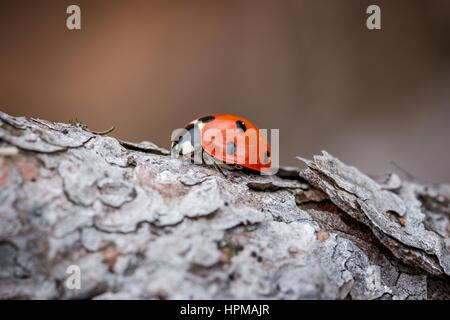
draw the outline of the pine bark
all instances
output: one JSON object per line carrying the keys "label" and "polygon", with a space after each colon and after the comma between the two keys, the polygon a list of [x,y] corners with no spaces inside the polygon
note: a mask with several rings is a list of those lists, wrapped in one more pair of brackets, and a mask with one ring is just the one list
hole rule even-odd
{"label": "pine bark", "polygon": [[[301,159],[306,169],[282,168],[277,176],[260,176],[230,171],[225,178],[213,168],[171,158],[168,151],[149,142],[130,143],[90,131],[82,125],[66,124],[0,114],[0,298],[49,299],[401,299],[450,299],[450,185],[426,185],[400,173],[392,172],[381,178],[370,177],[325,152],[311,160]],[[81,289],[67,287],[68,269],[71,265],[79,266],[81,273]]]}

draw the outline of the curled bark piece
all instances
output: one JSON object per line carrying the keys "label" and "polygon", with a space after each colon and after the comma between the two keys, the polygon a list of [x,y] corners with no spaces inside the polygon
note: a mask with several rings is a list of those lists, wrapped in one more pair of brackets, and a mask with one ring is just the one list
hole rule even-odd
{"label": "curled bark piece", "polygon": [[163,155],[169,155],[171,152],[166,149],[159,147],[153,143],[148,141],[144,141],[137,143],[120,140],[119,142],[126,148],[132,150]]}
{"label": "curled bark piece", "polygon": [[450,276],[450,252],[448,248],[448,240],[435,232],[427,230],[425,223],[426,213],[422,211],[420,200],[417,198],[417,194],[423,187],[405,180],[395,193],[381,186],[355,168],[346,165],[324,151],[321,156],[315,156],[313,161],[303,160],[309,167],[302,173],[303,177],[327,194],[335,204],[354,218],[370,227],[374,233],[397,257],[422,268],[428,272],[438,275],[444,273]]}

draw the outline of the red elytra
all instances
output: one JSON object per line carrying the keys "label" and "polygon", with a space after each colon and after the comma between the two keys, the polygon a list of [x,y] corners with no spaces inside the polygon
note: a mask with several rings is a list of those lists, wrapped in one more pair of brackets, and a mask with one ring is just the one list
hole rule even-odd
{"label": "red elytra", "polygon": [[201,134],[201,145],[204,151],[216,160],[231,165],[236,165],[260,172],[271,168],[271,150],[266,136],[262,133],[258,127],[248,120],[242,117],[229,114],[218,114],[197,119],[193,123],[199,126]]}

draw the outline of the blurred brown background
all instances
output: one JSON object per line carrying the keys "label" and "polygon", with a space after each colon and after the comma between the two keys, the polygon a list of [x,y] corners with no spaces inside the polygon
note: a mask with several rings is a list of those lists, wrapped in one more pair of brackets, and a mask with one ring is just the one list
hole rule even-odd
{"label": "blurred brown background", "polygon": [[[262,128],[280,128],[281,158],[283,164],[298,164],[295,155],[310,157],[324,149],[371,174],[383,174],[392,160],[424,181],[450,182],[450,0],[366,1],[362,0],[220,1],[44,1],[0,0],[0,110],[16,115],[24,115],[66,122],[78,118],[94,130],[103,130],[114,124],[117,128],[113,135],[130,140],[149,140],[168,148],[171,131],[200,116],[215,113],[233,113],[249,118]],[[370,31],[365,28],[366,7],[376,3],[382,8],[382,31]],[[66,30],[66,9],[69,4],[79,4],[82,11],[82,31]]]}

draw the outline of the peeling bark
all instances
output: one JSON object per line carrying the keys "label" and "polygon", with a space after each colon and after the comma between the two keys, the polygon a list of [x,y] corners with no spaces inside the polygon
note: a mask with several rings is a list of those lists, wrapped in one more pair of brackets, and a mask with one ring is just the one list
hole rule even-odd
{"label": "peeling bark", "polygon": [[[375,180],[326,153],[304,161],[308,167],[301,172],[295,168],[283,168],[277,176],[256,176],[234,171],[227,179],[208,166],[195,165],[170,157],[168,151],[149,142],[131,143],[90,132],[79,126],[11,116],[0,112],[0,298],[57,299],[93,298],[98,299],[193,299],[450,299],[450,185],[427,186],[392,173],[385,180]],[[81,267],[81,290],[71,290],[65,285],[66,271],[71,264]]]}

